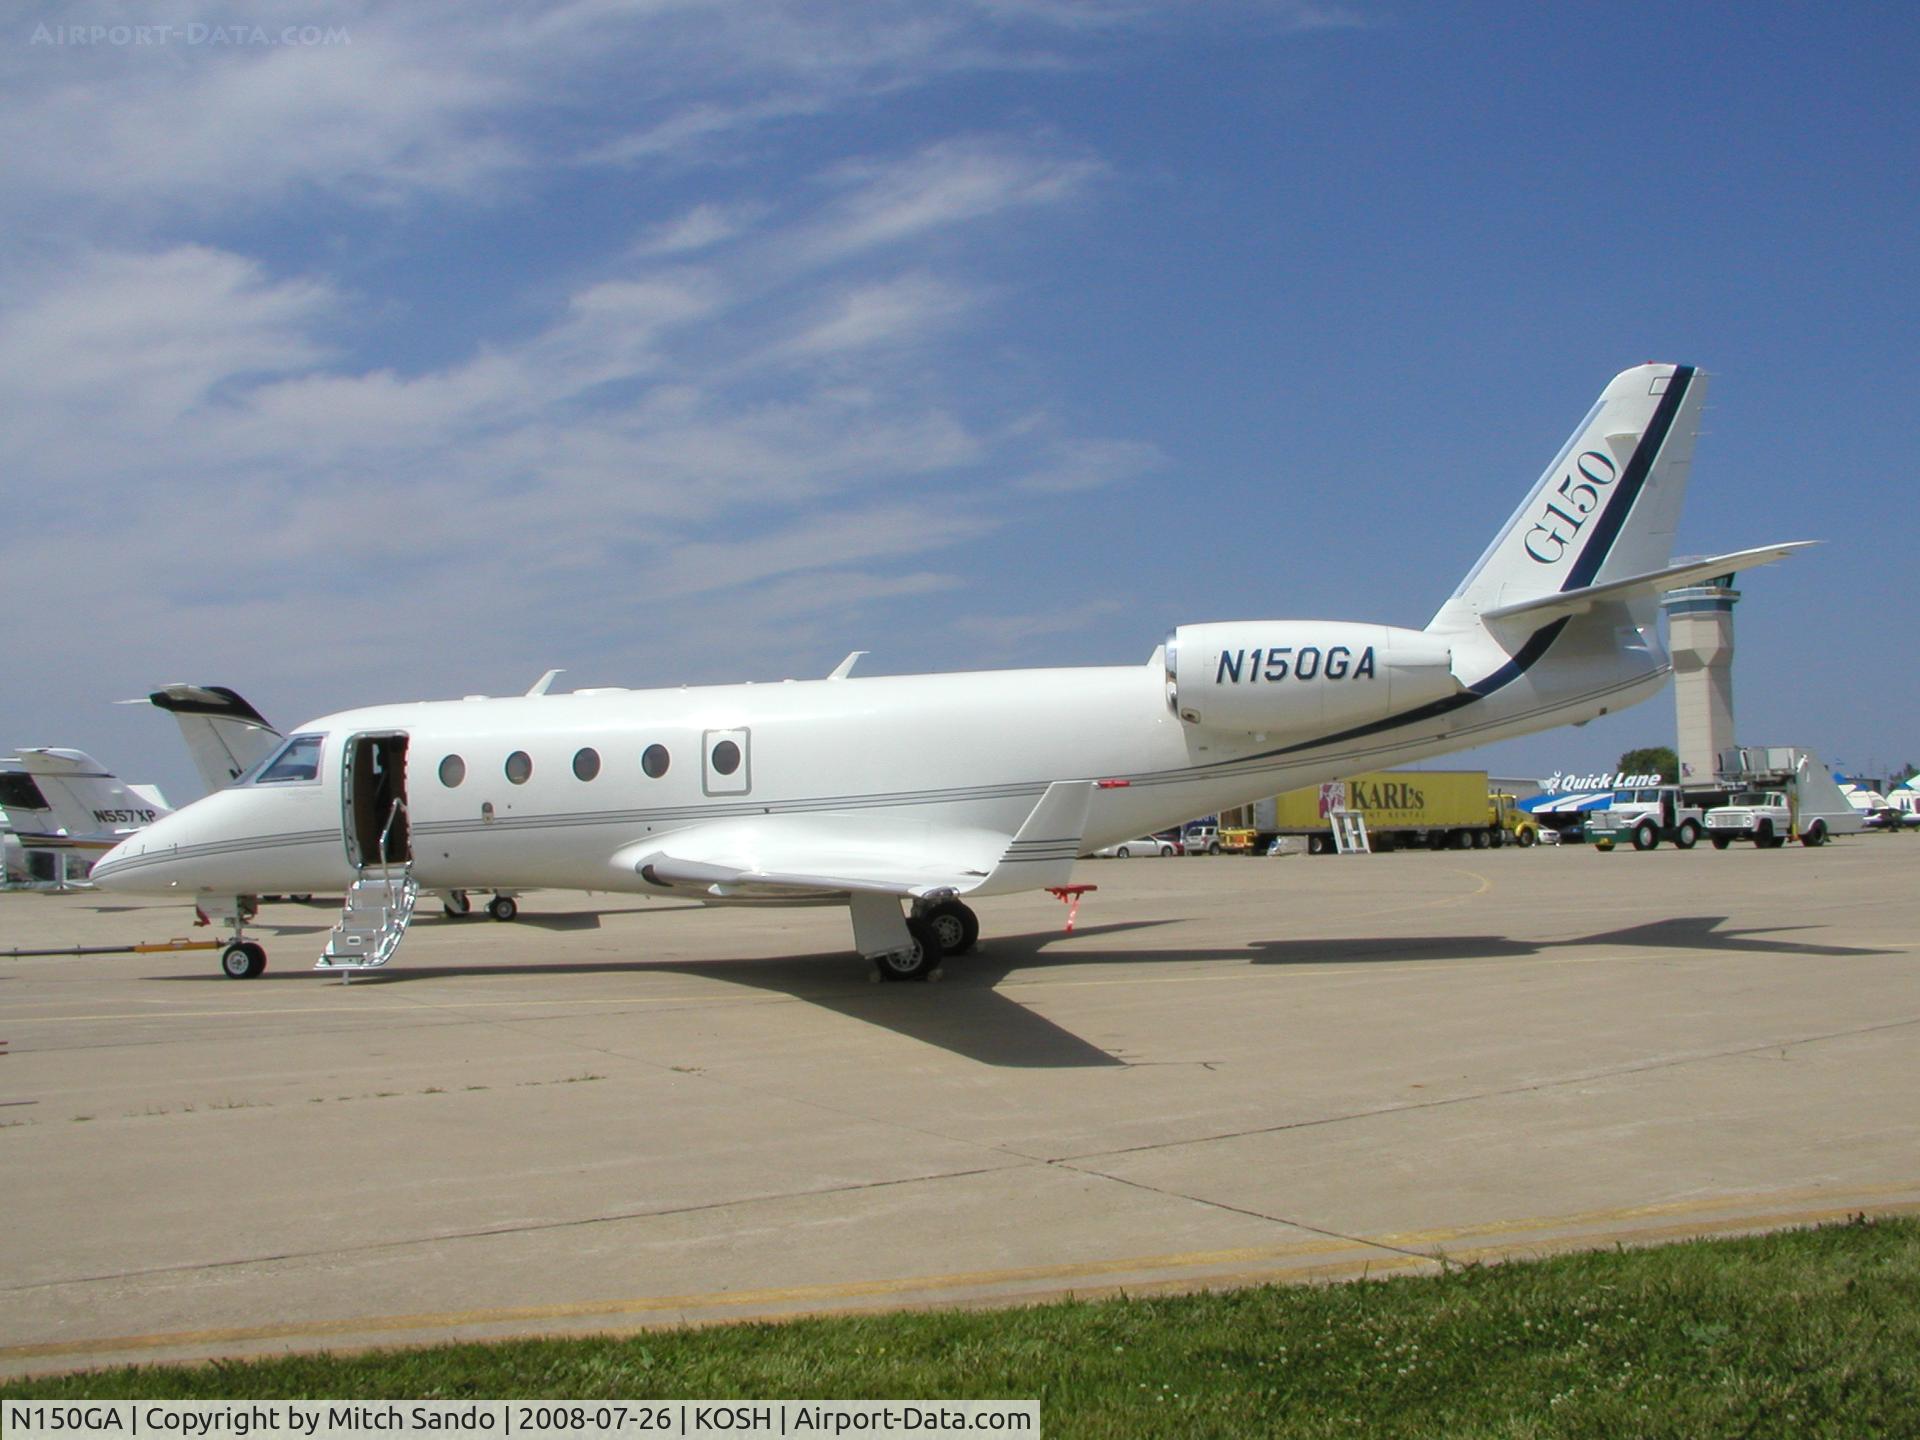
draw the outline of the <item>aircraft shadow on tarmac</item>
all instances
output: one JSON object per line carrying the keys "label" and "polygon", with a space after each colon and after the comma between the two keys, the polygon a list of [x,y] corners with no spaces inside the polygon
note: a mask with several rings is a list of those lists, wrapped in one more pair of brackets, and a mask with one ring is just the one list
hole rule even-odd
{"label": "aircraft shadow on tarmac", "polygon": [[1814,944],[1794,940],[1763,938],[1815,927],[1769,927],[1723,930],[1728,916],[1675,917],[1564,940],[1523,940],[1491,935],[1359,938],[1256,942],[1254,964],[1296,965],[1525,958],[1571,949],[1615,947],[1847,958],[1895,953],[1882,949]]}
{"label": "aircraft shadow on tarmac", "polygon": [[[935,992],[920,984],[871,984],[844,952],[790,957],[710,960],[602,959],[571,962],[408,966],[357,976],[356,987],[479,976],[668,973],[718,980],[797,1000],[988,1065],[1012,1068],[1124,1068],[1129,1062],[1073,1034],[997,987],[1026,968],[1062,966],[1239,961],[1256,965],[1336,965],[1529,958],[1583,948],[1622,947],[1844,958],[1886,954],[1890,951],[1766,938],[1809,926],[1723,930],[1727,916],[1670,918],[1564,940],[1524,940],[1492,935],[1268,940],[1237,947],[1196,950],[1143,950],[1123,946],[1120,936],[1176,922],[1168,920],[1080,927],[1071,937],[1058,930],[992,937],[975,953],[947,963]],[[597,929],[597,913],[556,916],[551,929]],[[304,966],[268,970],[264,980],[311,980],[314,972]],[[156,978],[226,981],[218,975],[197,973]]]}

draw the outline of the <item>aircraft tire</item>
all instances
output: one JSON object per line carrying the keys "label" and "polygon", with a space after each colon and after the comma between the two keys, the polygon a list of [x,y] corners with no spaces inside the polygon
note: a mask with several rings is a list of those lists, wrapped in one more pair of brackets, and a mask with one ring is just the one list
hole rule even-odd
{"label": "aircraft tire", "polygon": [[1689,819],[1681,823],[1674,834],[1674,843],[1678,849],[1689,850],[1697,844],[1701,833],[1700,827]]}
{"label": "aircraft tire", "polygon": [[875,964],[881,980],[892,982],[923,981],[941,964],[944,954],[934,927],[921,917],[915,915],[907,920],[907,929],[913,944],[908,952],[875,957]]}
{"label": "aircraft tire", "polygon": [[495,896],[486,907],[489,915],[496,921],[507,922],[514,920],[518,912],[517,902],[510,896]]}
{"label": "aircraft tire", "polygon": [[443,912],[449,918],[466,918],[472,914],[472,902],[470,896],[463,890],[448,891],[443,901]]}
{"label": "aircraft tire", "polygon": [[266,967],[266,953],[263,947],[252,941],[237,941],[224,948],[221,957],[221,967],[224,975],[232,979],[249,979],[258,977]]}
{"label": "aircraft tire", "polygon": [[1632,842],[1635,849],[1641,851],[1649,851],[1658,847],[1659,841],[1658,832],[1652,824],[1644,822],[1635,828],[1632,834]]}
{"label": "aircraft tire", "polygon": [[939,943],[943,955],[962,955],[970,952],[977,942],[979,934],[979,920],[971,908],[957,900],[947,900],[928,907],[918,917],[929,925]]}

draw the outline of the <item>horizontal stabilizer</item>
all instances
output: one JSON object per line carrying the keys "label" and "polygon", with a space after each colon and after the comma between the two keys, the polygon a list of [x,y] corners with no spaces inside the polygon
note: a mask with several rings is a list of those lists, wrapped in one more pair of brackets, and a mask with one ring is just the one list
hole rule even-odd
{"label": "horizontal stabilizer", "polygon": [[1788,542],[1690,561],[1611,582],[1554,593],[1485,611],[1481,617],[1489,622],[1523,618],[1531,625],[1558,617],[1584,613],[1596,605],[1679,588],[1773,562],[1819,542]]}

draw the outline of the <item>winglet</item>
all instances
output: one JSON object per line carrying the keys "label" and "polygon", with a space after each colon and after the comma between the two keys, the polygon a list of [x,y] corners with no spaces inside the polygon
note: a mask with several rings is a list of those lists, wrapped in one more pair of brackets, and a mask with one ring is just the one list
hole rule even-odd
{"label": "winglet", "polygon": [[831,673],[827,678],[835,680],[840,680],[848,677],[859,660],[871,652],[864,650],[856,650],[849,653],[846,657]]}
{"label": "winglet", "polygon": [[1080,852],[1091,804],[1094,781],[1053,781],[1008,846],[991,875],[979,888],[983,893],[997,890],[999,881],[1015,881],[1019,889],[1037,889],[1067,883]]}
{"label": "winglet", "polygon": [[525,694],[529,697],[543,696],[548,693],[552,685],[559,675],[565,673],[564,668],[555,668],[547,671]]}

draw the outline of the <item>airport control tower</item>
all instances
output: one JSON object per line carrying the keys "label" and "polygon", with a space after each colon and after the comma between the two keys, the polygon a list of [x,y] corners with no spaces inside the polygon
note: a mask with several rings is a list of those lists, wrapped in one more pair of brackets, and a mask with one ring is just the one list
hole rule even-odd
{"label": "airport control tower", "polygon": [[1741,593],[1732,587],[1732,574],[1710,582],[1668,592],[1661,601],[1669,619],[1669,645],[1673,667],[1681,785],[1710,785],[1716,776],[1719,754],[1735,746],[1732,671],[1734,653],[1733,608]]}

